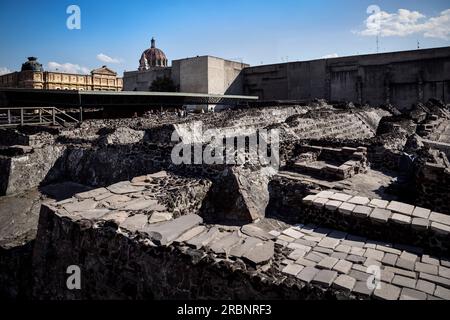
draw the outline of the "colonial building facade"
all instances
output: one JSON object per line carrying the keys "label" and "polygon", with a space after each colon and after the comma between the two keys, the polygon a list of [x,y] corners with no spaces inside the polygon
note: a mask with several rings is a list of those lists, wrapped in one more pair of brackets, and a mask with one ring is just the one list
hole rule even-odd
{"label": "colonial building facade", "polygon": [[35,57],[29,57],[27,62],[24,63],[20,72],[14,72],[0,76],[0,87],[13,88],[45,89],[54,90],[106,91],[121,91],[123,85],[122,78],[117,77],[117,73],[105,66],[91,71],[90,75],[76,74],[72,74],[55,71],[44,71],[42,66]]}

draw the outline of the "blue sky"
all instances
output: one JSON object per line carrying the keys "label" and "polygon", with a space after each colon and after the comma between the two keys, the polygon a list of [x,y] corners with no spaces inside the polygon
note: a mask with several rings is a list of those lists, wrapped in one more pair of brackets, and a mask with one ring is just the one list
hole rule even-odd
{"label": "blue sky", "polygon": [[[81,72],[106,64],[121,74],[124,70],[136,70],[141,52],[150,46],[150,39],[154,35],[158,47],[164,50],[169,60],[199,55],[210,55],[239,60],[254,65],[313,59],[329,56],[343,56],[376,52],[376,38],[366,21],[370,15],[366,11],[369,5],[375,4],[381,9],[380,52],[416,49],[418,40],[422,48],[450,46],[450,3],[446,0],[409,0],[391,1],[341,0],[325,1],[279,0],[275,1],[263,0],[157,0],[116,0],[112,1],[96,0],[62,0],[56,1],[0,0],[0,71],[18,70],[28,55],[37,56],[45,68],[76,69]],[[66,10],[73,3],[81,8],[81,30],[69,30],[66,26],[67,15]],[[400,13],[398,9],[407,9]]]}

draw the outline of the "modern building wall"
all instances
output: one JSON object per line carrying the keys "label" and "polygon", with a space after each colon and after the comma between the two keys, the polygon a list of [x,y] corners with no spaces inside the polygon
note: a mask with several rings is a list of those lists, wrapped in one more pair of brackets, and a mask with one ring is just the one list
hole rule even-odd
{"label": "modern building wall", "polygon": [[258,95],[261,100],[310,100],[316,98],[322,98],[334,101],[350,101],[375,105],[390,103],[402,109],[410,108],[412,104],[426,101],[430,98],[436,98],[450,103],[450,47],[347,57],[268,65],[245,68],[243,72],[244,82],[244,93],[250,95]]}
{"label": "modern building wall", "polygon": [[123,91],[149,91],[150,87],[154,80],[158,78],[165,78],[163,77],[171,78],[171,67],[156,67],[149,70],[136,71],[124,72],[123,81]]}

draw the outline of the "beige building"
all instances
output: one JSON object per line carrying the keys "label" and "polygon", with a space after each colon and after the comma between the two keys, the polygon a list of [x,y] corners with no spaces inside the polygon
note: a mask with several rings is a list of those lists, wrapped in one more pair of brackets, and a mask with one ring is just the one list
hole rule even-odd
{"label": "beige building", "polygon": [[123,85],[122,78],[117,77],[117,73],[105,66],[91,71],[91,74],[86,75],[78,74],[72,74],[60,72],[44,71],[42,66],[35,57],[29,57],[27,62],[24,63],[20,72],[14,72],[0,76],[0,87],[13,88],[45,89],[54,90],[107,91],[121,91]]}

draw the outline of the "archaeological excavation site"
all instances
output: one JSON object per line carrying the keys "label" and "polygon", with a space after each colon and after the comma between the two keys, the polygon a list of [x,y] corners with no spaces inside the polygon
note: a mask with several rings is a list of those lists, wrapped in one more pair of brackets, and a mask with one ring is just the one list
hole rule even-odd
{"label": "archaeological excavation site", "polygon": [[[108,117],[61,125],[27,125],[1,129],[0,136],[0,236],[0,295],[9,299],[48,299],[65,300],[98,299],[268,299],[280,300],[355,299],[421,300],[450,299],[450,113],[449,106],[433,98],[404,112],[391,105],[375,107],[350,103],[333,103],[316,99],[304,104],[248,106],[215,112],[181,114],[169,110],[148,112],[132,117]],[[210,163],[194,160],[194,149],[204,155],[212,148],[207,131],[213,129],[216,139],[214,156],[220,156],[221,139],[233,141],[225,146],[236,162]],[[252,135],[265,131],[278,132],[278,139],[256,139],[277,162],[252,162]],[[81,290],[71,290],[68,279],[71,265],[81,270]],[[181,147],[185,162],[177,164],[173,157]],[[245,141],[240,150],[237,141]]]}

